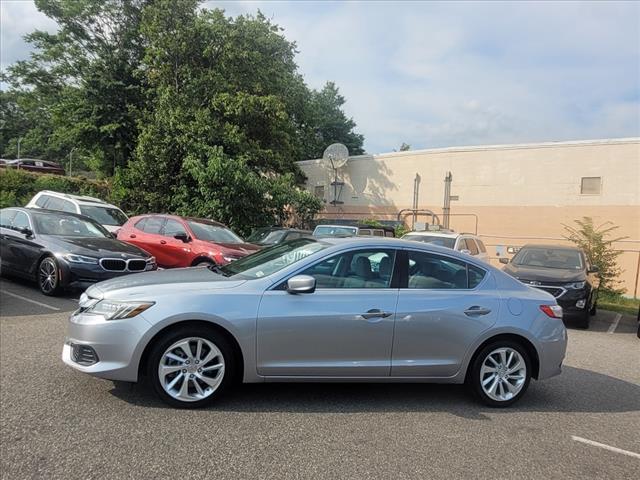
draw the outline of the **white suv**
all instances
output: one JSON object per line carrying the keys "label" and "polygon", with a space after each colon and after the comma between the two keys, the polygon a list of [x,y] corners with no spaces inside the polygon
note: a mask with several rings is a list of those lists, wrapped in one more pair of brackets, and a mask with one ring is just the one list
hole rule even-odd
{"label": "white suv", "polygon": [[41,208],[51,210],[62,211],[81,214],[91,218],[110,232],[116,232],[129,218],[117,207],[94,197],[82,196],[67,194],[46,190],[38,193],[30,200],[26,206],[28,208]]}
{"label": "white suv", "polygon": [[482,241],[475,235],[467,233],[457,233],[452,230],[439,229],[439,230],[416,231],[405,234],[401,239],[423,242],[441,246],[463,252],[476,257],[485,262],[489,263],[489,256]]}

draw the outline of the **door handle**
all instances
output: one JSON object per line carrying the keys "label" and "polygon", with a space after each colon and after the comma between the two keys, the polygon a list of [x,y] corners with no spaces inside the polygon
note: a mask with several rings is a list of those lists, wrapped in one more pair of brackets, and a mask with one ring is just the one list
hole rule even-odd
{"label": "door handle", "polygon": [[359,315],[365,319],[380,318],[386,318],[392,315],[392,313],[383,311],[379,309],[372,309],[367,311],[367,312]]}
{"label": "door handle", "polygon": [[491,313],[491,309],[486,308],[479,306],[472,306],[470,307],[464,311],[464,314],[468,316],[482,316]]}
{"label": "door handle", "polygon": [[130,234],[129,238],[136,238],[136,235],[134,234]]}
{"label": "door handle", "polygon": [[167,243],[165,240],[160,240],[160,244],[164,244],[163,245]]}

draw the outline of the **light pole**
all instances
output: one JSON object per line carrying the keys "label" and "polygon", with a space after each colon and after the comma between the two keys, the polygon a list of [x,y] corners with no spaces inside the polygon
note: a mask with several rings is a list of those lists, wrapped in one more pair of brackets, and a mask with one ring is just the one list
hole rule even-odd
{"label": "light pole", "polygon": [[[21,156],[20,155],[20,149],[22,137],[19,137],[17,143],[17,160],[20,160]],[[20,164],[18,161],[17,168],[18,169],[20,168]]]}
{"label": "light pole", "polygon": [[69,154],[69,171],[68,175],[71,176],[72,174],[72,155],[76,147],[75,147],[73,148],[72,148]]}

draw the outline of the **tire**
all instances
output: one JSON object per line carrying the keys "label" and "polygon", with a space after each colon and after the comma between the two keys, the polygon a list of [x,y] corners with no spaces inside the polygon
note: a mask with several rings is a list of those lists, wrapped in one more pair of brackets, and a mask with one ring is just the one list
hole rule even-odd
{"label": "tire", "polygon": [[60,270],[54,257],[48,256],[43,258],[39,264],[36,274],[36,279],[41,292],[45,295],[50,296],[55,296],[59,294],[62,289],[60,285]]}
{"label": "tire", "polygon": [[589,313],[591,316],[595,316],[597,313],[597,300],[595,300],[589,311]]}
{"label": "tire", "polygon": [[[212,328],[185,326],[169,332],[158,340],[152,348],[147,366],[152,385],[160,399],[172,407],[190,409],[205,407],[220,397],[233,381],[236,365],[232,348],[227,340]],[[200,343],[200,357],[197,359],[198,343]],[[160,373],[163,366],[168,373]],[[191,355],[187,353],[186,349],[190,349]]]}
{"label": "tire", "polygon": [[[467,385],[479,400],[490,407],[503,408],[511,405],[520,399],[526,391],[529,385],[532,371],[530,357],[526,349],[519,343],[508,340],[497,340],[482,348],[475,357],[467,378]],[[509,374],[509,368],[518,368]]]}
{"label": "tire", "polygon": [[195,262],[194,262],[192,266],[196,267],[199,266],[208,266],[215,265],[215,263],[213,260],[207,259],[200,259]]}
{"label": "tire", "polygon": [[589,329],[591,315],[590,310],[585,310],[581,315],[578,320],[578,327],[585,330]]}

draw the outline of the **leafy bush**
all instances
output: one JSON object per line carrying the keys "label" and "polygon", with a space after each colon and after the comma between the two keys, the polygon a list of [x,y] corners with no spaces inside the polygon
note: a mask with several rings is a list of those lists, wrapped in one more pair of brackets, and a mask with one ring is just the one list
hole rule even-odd
{"label": "leafy bush", "polygon": [[42,190],[51,190],[63,193],[94,196],[109,201],[111,197],[111,184],[107,181],[97,181],[84,178],[32,173],[24,170],[2,169],[0,173],[0,208],[25,205],[36,193]]}
{"label": "leafy bush", "polygon": [[575,220],[576,227],[564,225],[565,229],[568,233],[565,237],[583,250],[592,265],[598,267],[600,280],[600,290],[606,294],[618,295],[624,293],[624,289],[618,287],[620,283],[618,279],[623,271],[617,264],[617,258],[622,252],[614,249],[612,244],[628,237],[609,238],[610,234],[619,227],[614,225],[609,221],[595,227],[592,217],[584,217],[580,220]]}

